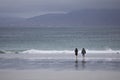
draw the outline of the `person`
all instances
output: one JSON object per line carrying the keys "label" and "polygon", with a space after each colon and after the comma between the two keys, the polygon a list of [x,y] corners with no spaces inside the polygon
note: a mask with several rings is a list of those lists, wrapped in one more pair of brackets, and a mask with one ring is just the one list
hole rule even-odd
{"label": "person", "polygon": [[78,49],[76,48],[75,47],[75,51],[76,61],[77,59],[78,53]]}
{"label": "person", "polygon": [[86,53],[86,52],[85,48],[82,48],[82,49],[81,53],[84,58]]}

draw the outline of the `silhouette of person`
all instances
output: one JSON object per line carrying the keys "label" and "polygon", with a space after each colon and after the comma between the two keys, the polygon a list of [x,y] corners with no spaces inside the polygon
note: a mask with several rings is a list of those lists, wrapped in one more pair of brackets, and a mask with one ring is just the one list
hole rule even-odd
{"label": "silhouette of person", "polygon": [[81,53],[83,57],[85,57],[86,51],[83,47]]}
{"label": "silhouette of person", "polygon": [[74,49],[75,52],[76,60],[77,62],[78,50],[76,47],[75,50]]}
{"label": "silhouette of person", "polygon": [[75,48],[75,55],[78,56],[78,50],[79,49]]}

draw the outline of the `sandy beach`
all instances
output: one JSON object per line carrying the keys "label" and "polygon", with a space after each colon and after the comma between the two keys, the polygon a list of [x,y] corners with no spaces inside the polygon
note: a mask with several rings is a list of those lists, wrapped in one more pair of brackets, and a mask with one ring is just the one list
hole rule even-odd
{"label": "sandy beach", "polygon": [[0,70],[0,80],[119,80],[120,78],[120,72],[110,71],[59,71],[43,70]]}

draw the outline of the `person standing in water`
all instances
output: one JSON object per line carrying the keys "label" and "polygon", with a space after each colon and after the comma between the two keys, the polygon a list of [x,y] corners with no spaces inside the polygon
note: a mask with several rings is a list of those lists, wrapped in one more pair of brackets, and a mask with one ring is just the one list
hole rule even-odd
{"label": "person standing in water", "polygon": [[75,52],[76,60],[77,62],[78,50],[76,47],[75,50],[74,49]]}
{"label": "person standing in water", "polygon": [[86,52],[85,48],[82,48],[82,49],[81,53],[84,59]]}

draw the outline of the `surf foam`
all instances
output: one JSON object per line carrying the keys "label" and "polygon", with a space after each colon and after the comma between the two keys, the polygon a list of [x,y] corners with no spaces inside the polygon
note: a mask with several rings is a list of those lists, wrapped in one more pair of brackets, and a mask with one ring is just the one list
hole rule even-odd
{"label": "surf foam", "polygon": [[[40,54],[40,53],[43,54],[47,53],[48,54],[61,54],[59,53],[64,54],[62,53],[67,54],[75,53],[74,52],[74,50],[42,50],[30,49],[31,50],[27,50],[20,53],[22,53],[35,54],[35,53]],[[92,53],[90,54],[95,53],[93,54],[100,53],[118,53],[119,55],[120,51],[120,50],[114,50],[110,49],[106,50],[88,50],[87,48],[86,52],[88,53]],[[81,53],[81,51],[78,52]]]}
{"label": "surf foam", "polygon": [[[21,54],[19,53],[26,54],[73,54],[74,52],[74,50],[42,50],[34,49],[30,49],[28,50],[21,50],[17,51],[13,50],[0,50],[1,55],[2,54],[10,53],[14,53],[17,54],[15,53]],[[114,50],[110,49],[102,50],[88,50],[87,48],[86,52],[92,54],[96,54],[101,53],[99,54],[105,53],[103,54],[108,53],[115,53],[120,54],[120,50]],[[79,50],[79,53],[81,53],[81,50]]]}

